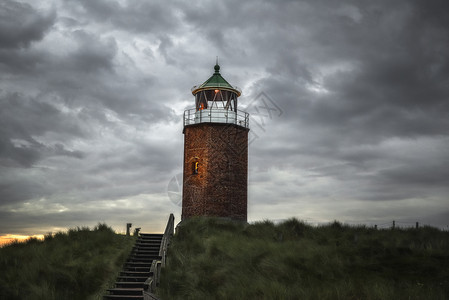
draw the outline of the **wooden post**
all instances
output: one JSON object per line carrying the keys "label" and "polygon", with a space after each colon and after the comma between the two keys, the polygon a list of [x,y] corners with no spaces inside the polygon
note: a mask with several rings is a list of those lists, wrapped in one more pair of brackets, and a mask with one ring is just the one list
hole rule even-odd
{"label": "wooden post", "polygon": [[419,227],[419,222],[416,222],[416,229],[420,228]]}
{"label": "wooden post", "polygon": [[130,229],[132,225],[132,223],[127,223],[126,226],[126,235],[129,236],[130,236]]}
{"label": "wooden post", "polygon": [[392,225],[392,229],[395,229],[395,221],[393,219]]}
{"label": "wooden post", "polygon": [[375,230],[377,230],[377,224],[375,224],[374,227]]}

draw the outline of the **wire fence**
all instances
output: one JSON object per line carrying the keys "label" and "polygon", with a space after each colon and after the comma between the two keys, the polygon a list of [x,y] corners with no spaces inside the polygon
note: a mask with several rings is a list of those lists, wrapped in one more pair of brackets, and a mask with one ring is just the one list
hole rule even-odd
{"label": "wire fence", "polygon": [[380,229],[409,229],[413,228],[417,229],[423,227],[432,227],[437,228],[444,231],[449,231],[449,225],[435,224],[424,222],[414,221],[416,222],[404,221],[398,221],[394,220],[392,221],[380,224],[374,224],[374,227]]}
{"label": "wire fence", "polygon": [[[353,226],[364,226],[369,227],[380,230],[383,229],[416,229],[424,227],[431,227],[439,229],[443,231],[449,231],[449,224],[440,224],[418,221],[400,221],[394,220],[382,223],[370,222],[360,222],[354,221],[350,222],[346,221],[341,222],[337,220],[336,221],[344,225]],[[335,221],[329,222],[324,222],[318,221],[311,219],[297,219],[307,224],[313,226],[323,226],[331,224]],[[281,223],[288,219],[276,219],[274,220],[269,220],[276,224]]]}

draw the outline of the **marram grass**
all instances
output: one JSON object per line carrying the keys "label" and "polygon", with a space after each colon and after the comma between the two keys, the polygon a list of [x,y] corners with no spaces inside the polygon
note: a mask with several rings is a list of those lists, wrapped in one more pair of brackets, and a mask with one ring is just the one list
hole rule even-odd
{"label": "marram grass", "polygon": [[161,282],[158,292],[162,299],[449,299],[449,233],[428,227],[413,229],[378,230],[364,227],[351,227],[335,222],[325,226],[313,227],[295,219],[276,225],[268,221],[249,225],[210,218],[194,218],[183,224],[175,235],[169,248],[166,268],[162,272]]}
{"label": "marram grass", "polygon": [[116,276],[130,252],[135,241],[134,237],[128,237],[114,233],[112,229],[105,224],[98,224],[92,231],[87,227],[72,229],[65,233],[47,234],[43,241],[32,238],[23,243],[15,242],[0,248],[0,299],[40,299],[44,300],[61,299],[102,299],[105,289],[112,286]]}

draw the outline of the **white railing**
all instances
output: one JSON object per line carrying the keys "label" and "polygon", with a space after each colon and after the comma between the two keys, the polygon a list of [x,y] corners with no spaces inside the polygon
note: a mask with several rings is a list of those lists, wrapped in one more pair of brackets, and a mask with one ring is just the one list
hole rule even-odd
{"label": "white railing", "polygon": [[183,125],[186,126],[195,124],[206,123],[220,123],[233,124],[247,128],[249,128],[249,114],[243,111],[236,110],[237,112],[231,110],[221,109],[211,108],[213,109],[205,109],[201,110],[191,109],[184,111],[184,121]]}

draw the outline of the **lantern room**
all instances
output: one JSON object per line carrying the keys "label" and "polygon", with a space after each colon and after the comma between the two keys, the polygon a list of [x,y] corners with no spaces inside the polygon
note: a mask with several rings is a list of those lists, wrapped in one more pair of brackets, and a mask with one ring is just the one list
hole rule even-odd
{"label": "lantern room", "polygon": [[245,112],[237,110],[238,98],[241,94],[241,90],[237,87],[231,85],[224,79],[220,73],[220,67],[218,63],[214,67],[214,74],[201,85],[192,87],[192,93],[195,97],[195,108],[184,111],[184,126],[202,123],[228,123],[233,124],[247,128],[249,127],[249,115]]}

